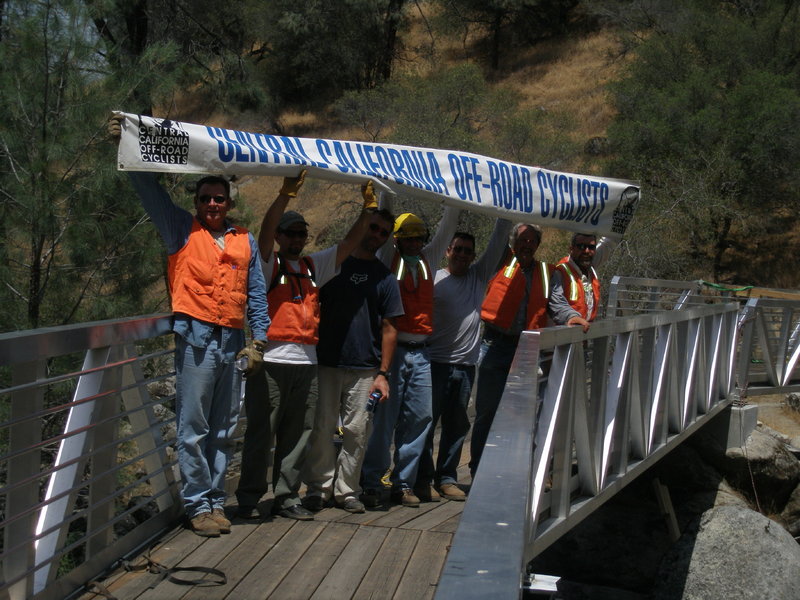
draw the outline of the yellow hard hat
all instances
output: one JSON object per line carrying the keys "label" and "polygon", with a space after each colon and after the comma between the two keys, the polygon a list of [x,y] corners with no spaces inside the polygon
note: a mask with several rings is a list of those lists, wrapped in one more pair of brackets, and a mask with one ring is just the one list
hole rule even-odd
{"label": "yellow hard hat", "polygon": [[424,222],[417,216],[412,213],[403,213],[395,219],[394,236],[398,238],[421,237],[427,237],[428,232]]}

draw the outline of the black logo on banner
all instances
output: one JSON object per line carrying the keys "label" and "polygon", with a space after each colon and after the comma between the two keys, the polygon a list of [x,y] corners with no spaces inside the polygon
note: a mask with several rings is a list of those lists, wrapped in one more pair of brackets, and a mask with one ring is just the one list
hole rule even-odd
{"label": "black logo on banner", "polygon": [[625,189],[621,194],[619,203],[613,212],[612,233],[624,234],[632,218],[639,199],[639,188],[631,186]]}
{"label": "black logo on banner", "polygon": [[142,161],[152,163],[185,165],[188,161],[189,141],[189,136],[180,123],[165,119],[163,120],[153,120],[153,125],[146,125],[140,121],[139,130],[139,147]]}

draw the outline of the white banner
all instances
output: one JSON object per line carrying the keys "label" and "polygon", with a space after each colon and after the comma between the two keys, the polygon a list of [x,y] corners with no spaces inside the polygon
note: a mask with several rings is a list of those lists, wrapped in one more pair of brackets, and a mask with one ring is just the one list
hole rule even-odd
{"label": "white banner", "polygon": [[250,175],[295,176],[305,167],[308,177],[361,184],[370,179],[383,191],[443,202],[447,204],[500,217],[573,231],[590,232],[619,238],[623,235],[632,217],[639,199],[639,186],[635,182],[560,172],[512,163],[466,152],[385,144],[282,136],[225,129],[119,112],[124,118],[118,153],[119,170]]}

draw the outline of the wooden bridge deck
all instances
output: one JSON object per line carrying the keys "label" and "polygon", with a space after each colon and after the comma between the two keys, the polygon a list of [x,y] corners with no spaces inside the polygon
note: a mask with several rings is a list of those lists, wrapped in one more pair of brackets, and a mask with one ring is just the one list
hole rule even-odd
{"label": "wooden bridge deck", "polygon": [[[347,599],[432,598],[465,502],[443,500],[437,503],[422,503],[418,509],[392,504],[360,514],[352,514],[337,508],[327,508],[315,515],[315,520],[302,522],[277,516],[258,521],[234,519],[231,533],[217,538],[202,538],[181,527],[166,533],[150,551],[151,559],[167,567],[211,566],[225,573],[228,582],[222,585],[213,584],[219,577],[190,572],[178,572],[175,577],[208,580],[210,585],[179,585],[146,570],[126,571],[120,568],[101,582],[117,600],[235,599],[240,600],[275,599]],[[467,490],[470,480],[467,465],[469,454],[467,441],[459,470],[460,485]],[[271,496],[260,504],[263,514],[270,514]],[[87,591],[80,600],[93,600],[104,596]],[[147,563],[143,555],[130,562],[136,567]]]}

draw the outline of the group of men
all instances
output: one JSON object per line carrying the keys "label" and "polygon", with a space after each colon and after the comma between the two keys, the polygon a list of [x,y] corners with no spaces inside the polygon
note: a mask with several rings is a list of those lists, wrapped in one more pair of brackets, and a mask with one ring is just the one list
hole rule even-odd
{"label": "group of men", "polygon": [[[237,497],[239,518],[260,518],[259,503],[268,489],[267,477],[272,447],[273,514],[305,521],[330,503],[353,513],[384,504],[386,487],[392,500],[412,508],[424,501],[465,500],[466,494],[458,484],[457,468],[469,426],[467,408],[478,368],[475,423],[472,437],[470,471],[475,474],[521,332],[555,323],[589,327],[599,306],[599,283],[592,265],[597,250],[595,235],[575,234],[567,257],[555,266],[534,259],[542,236],[538,226],[497,219],[485,252],[476,261],[474,236],[456,229],[459,210],[447,207],[432,239],[424,221],[410,212],[395,218],[386,206],[379,208],[371,182],[362,186],[363,210],[341,243],[303,257],[309,225],[301,214],[287,208],[304,183],[305,171],[287,179],[263,218],[258,239],[228,221],[227,213],[234,205],[227,179],[207,176],[196,182],[193,214],[175,205],[152,173],[130,173],[133,185],[167,247],[169,282],[176,334],[177,444],[185,511],[192,531],[211,538],[230,531],[231,524],[224,511],[224,480],[239,412],[238,393],[244,375],[246,427]],[[441,435],[435,463],[433,430],[441,420]],[[108,127],[114,137],[121,135],[121,120],[113,118]],[[338,454],[332,437],[338,426],[342,438]],[[245,345],[245,323],[253,339]],[[303,482],[308,490],[301,500],[299,493]],[[443,255],[447,265],[437,270]]]}

